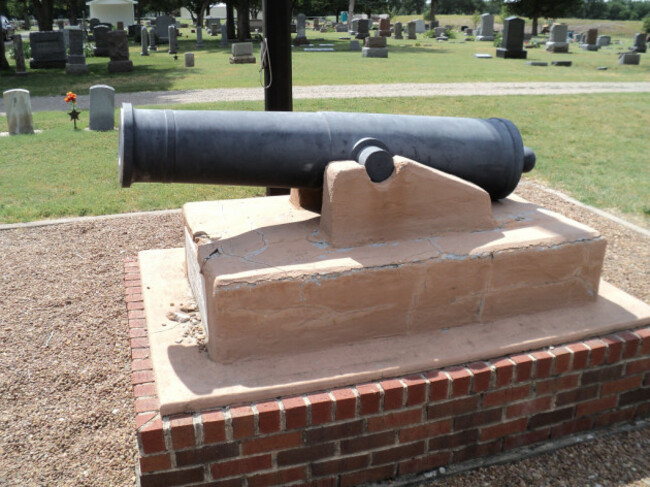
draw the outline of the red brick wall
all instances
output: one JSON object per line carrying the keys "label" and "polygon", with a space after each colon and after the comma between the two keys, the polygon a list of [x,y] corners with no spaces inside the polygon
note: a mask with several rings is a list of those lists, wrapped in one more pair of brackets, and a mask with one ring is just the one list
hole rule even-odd
{"label": "red brick wall", "polygon": [[289,484],[346,486],[424,471],[608,425],[650,415],[650,327],[618,333],[558,347],[412,375],[295,397],[289,397],[192,414],[160,418],[148,346],[137,260],[125,261],[126,298],[131,340],[137,435],[140,454],[138,470],[141,486],[253,486]]}

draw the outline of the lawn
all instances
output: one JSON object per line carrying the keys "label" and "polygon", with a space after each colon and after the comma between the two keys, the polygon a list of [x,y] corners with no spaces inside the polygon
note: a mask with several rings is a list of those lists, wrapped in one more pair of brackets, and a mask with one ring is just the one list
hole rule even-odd
{"label": "lawn", "polygon": [[[645,135],[650,122],[650,94],[604,94],[590,95],[479,97],[454,97],[294,100],[295,111],[313,111],[317,110],[473,117],[503,117],[512,120],[522,133],[524,143],[536,151],[538,162],[534,171],[525,176],[548,184],[592,205],[620,213],[627,213],[650,224],[650,168],[647,158],[650,153],[650,138]],[[1,138],[3,156],[0,163],[0,222],[7,223],[79,215],[93,215],[179,207],[186,201],[254,196],[264,194],[261,188],[198,186],[193,185],[135,184],[129,189],[119,188],[117,170],[117,132],[93,132],[73,129],[65,113],[41,112],[34,114],[36,128],[43,130],[42,134]],[[226,102],[175,107],[184,109],[263,110],[263,102]],[[80,128],[87,125],[87,113],[83,113]]]}
{"label": "lawn", "polygon": [[[528,61],[572,60],[572,68],[543,68],[528,66],[524,60],[476,59],[474,53],[489,53],[495,56],[495,48],[491,42],[465,42],[459,33],[457,39],[443,43],[421,36],[416,40],[389,40],[389,59],[362,58],[360,52],[349,52],[349,40],[339,39],[346,34],[308,31],[308,37],[316,45],[320,43],[335,44],[335,52],[307,52],[295,47],[292,58],[294,85],[327,85],[414,82],[549,81],[647,81],[650,77],[650,64],[644,56],[640,66],[619,66],[617,52],[626,50],[632,44],[633,36],[627,33],[630,23],[625,23],[624,34],[613,34],[615,44],[595,52],[581,50],[574,43],[569,54],[551,54],[540,48],[529,50]],[[259,64],[233,65],[229,64],[230,49],[220,47],[220,38],[204,36],[205,48],[196,49],[195,36],[190,29],[181,29],[178,60],[168,54],[164,47],[148,56],[140,56],[140,46],[131,45],[130,55],[135,67],[133,72],[108,74],[107,69],[108,58],[88,58],[89,74],[84,76],[68,76],[63,69],[31,70],[27,76],[19,76],[11,72],[1,74],[0,89],[25,88],[33,95],[64,95],[68,90],[85,95],[91,85],[108,84],[120,92],[200,89],[259,86]],[[184,68],[183,52],[195,52],[195,68]],[[606,65],[607,71],[595,69]]]}

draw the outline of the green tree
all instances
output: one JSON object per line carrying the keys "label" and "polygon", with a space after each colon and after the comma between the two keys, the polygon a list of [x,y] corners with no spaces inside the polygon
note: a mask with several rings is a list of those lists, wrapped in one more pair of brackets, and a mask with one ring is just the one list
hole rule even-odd
{"label": "green tree", "polygon": [[532,35],[537,36],[538,18],[551,18],[560,17],[578,9],[582,6],[582,0],[518,0],[516,1],[510,1],[505,4],[510,12],[520,16],[528,17],[532,19]]}

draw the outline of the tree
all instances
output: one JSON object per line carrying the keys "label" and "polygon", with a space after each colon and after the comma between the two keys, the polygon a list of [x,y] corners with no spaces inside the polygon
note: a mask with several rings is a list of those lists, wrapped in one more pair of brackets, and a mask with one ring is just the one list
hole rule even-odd
{"label": "tree", "polygon": [[244,41],[250,37],[250,29],[249,6],[249,0],[238,0],[238,1],[235,7],[237,10],[237,37],[239,41]]}
{"label": "tree", "polygon": [[520,16],[528,17],[532,19],[532,36],[537,35],[538,18],[553,18],[562,16],[581,7],[583,0],[518,0],[516,1],[510,1],[505,4],[510,12]]}
{"label": "tree", "polygon": [[432,24],[431,24],[432,26],[434,21],[435,23],[435,17],[437,10],[437,0],[430,0],[430,13],[429,17]]}
{"label": "tree", "polygon": [[53,14],[54,0],[31,0],[32,5],[33,9],[34,15],[38,23],[39,31],[51,31],[53,24]]}

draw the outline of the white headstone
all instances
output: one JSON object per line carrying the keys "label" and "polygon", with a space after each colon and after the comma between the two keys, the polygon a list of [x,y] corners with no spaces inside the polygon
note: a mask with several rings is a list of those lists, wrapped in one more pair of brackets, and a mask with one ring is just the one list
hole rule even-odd
{"label": "white headstone", "polygon": [[30,134],[34,133],[32,113],[31,107],[30,94],[28,90],[20,89],[7,90],[3,94],[3,99],[8,126],[9,135]]}
{"label": "white headstone", "polygon": [[90,87],[90,98],[89,121],[89,126],[90,130],[103,131],[113,130],[115,125],[114,121],[115,99],[115,89],[106,85],[95,85]]}
{"label": "white headstone", "polygon": [[477,41],[494,41],[494,15],[487,13],[481,14],[481,21],[479,29],[481,34],[475,37]]}

